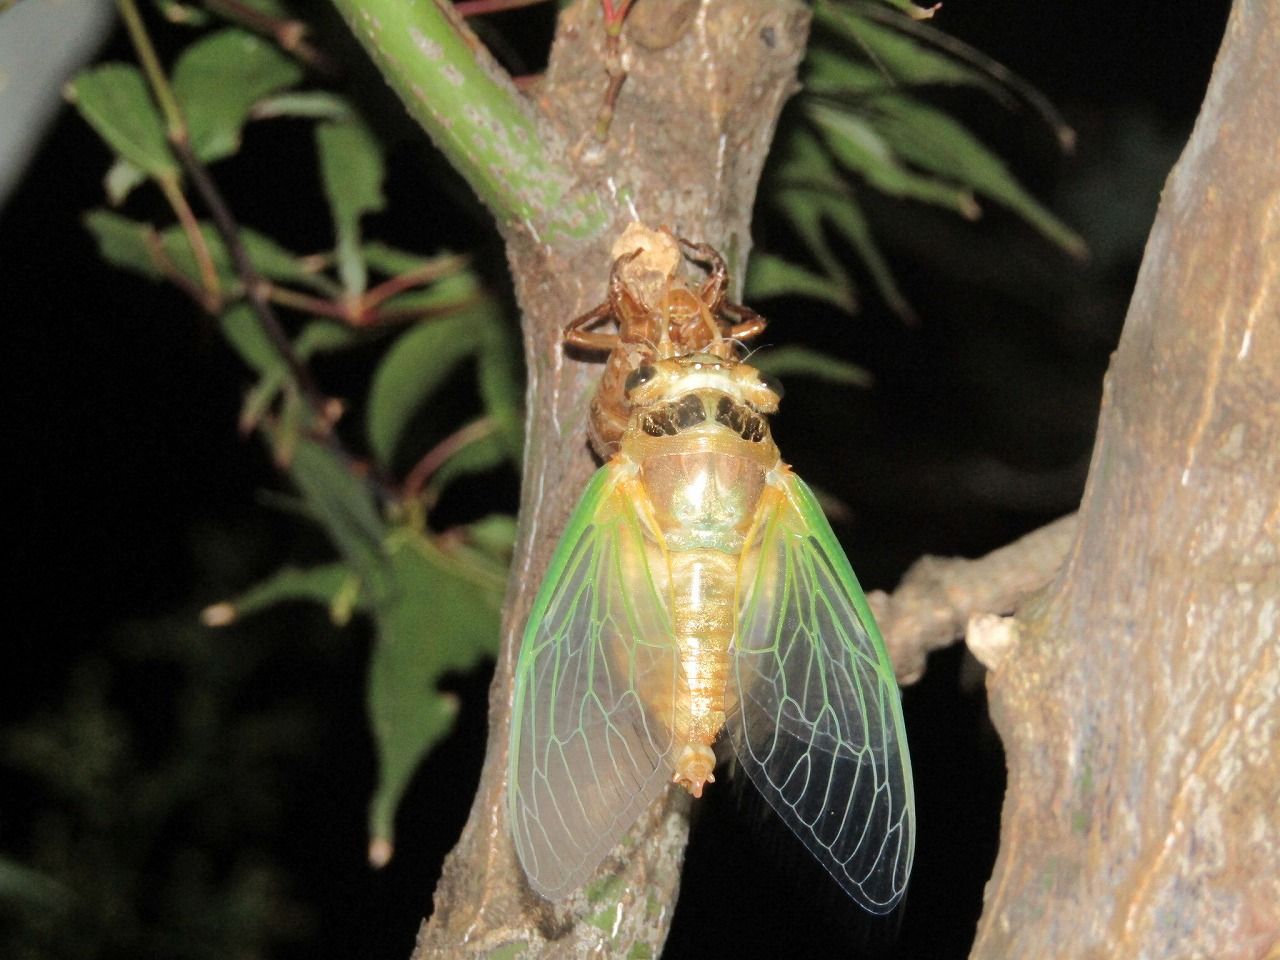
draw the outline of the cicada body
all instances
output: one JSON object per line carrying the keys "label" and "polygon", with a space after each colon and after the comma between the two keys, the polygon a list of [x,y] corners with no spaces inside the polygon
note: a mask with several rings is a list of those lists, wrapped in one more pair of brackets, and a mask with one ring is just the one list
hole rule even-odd
{"label": "cicada body", "polygon": [[509,818],[518,855],[535,892],[559,900],[587,880],[644,809],[673,781],[697,797],[713,781],[717,739],[730,743],[741,767],[779,815],[847,892],[873,913],[889,912],[902,898],[911,866],[914,840],[913,784],[898,691],[883,641],[847,560],[810,489],[781,461],[766,418],[777,409],[781,389],[748,365],[706,352],[641,365],[627,380],[630,417],[617,454],[596,473],[568,524],[532,610],[518,661],[509,759]]}
{"label": "cicada body", "polygon": [[[589,433],[593,447],[603,460],[615,454],[629,421],[630,404],[625,388],[626,377],[641,366],[659,359],[705,351],[736,360],[739,343],[761,333],[766,321],[748,308],[727,300],[727,272],[723,258],[709,245],[677,238],[668,231],[653,231],[635,223],[617,240],[606,300],[566,325],[565,342],[580,349],[608,351],[605,368],[592,400]],[[696,290],[677,277],[682,256],[708,267],[706,279]],[[592,327],[609,319],[616,324],[616,333],[598,332]]]}

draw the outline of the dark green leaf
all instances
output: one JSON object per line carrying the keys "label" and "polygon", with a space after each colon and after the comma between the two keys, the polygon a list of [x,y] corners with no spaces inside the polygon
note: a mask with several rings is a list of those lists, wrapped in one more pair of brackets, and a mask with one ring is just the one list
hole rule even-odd
{"label": "dark green leaf", "polygon": [[223,334],[245,363],[264,377],[277,371],[281,365],[280,357],[274,345],[264,331],[258,318],[250,306],[244,303],[231,305],[221,316],[219,322]]}
{"label": "dark green leaf", "polygon": [[873,186],[885,193],[946,207],[970,219],[980,214],[970,191],[940,180],[915,173],[900,162],[893,148],[873,122],[851,111],[829,104],[810,103],[806,111],[816,125],[835,158],[842,166],[862,176]]}
{"label": "dark green leaf", "polygon": [[414,531],[400,529],[389,542],[392,586],[385,601],[376,605],[377,640],[370,668],[369,709],[379,756],[379,781],[370,805],[371,860],[383,864],[390,856],[396,808],[409,780],[426,753],[448,733],[457,711],[456,698],[439,690],[439,681],[446,672],[470,669],[497,650],[504,580],[490,568],[481,568],[442,551]]}
{"label": "dark green leaf", "polygon": [[255,119],[266,119],[284,116],[347,122],[355,116],[349,101],[339,95],[319,90],[306,90],[280,94],[263,98],[254,105],[250,115]]}
{"label": "dark green leaf", "polygon": [[178,174],[178,165],[168,146],[160,113],[152,100],[140,70],[131,64],[107,63],[81,73],[66,86],[67,96],[85,119],[115,152],[153,177],[175,180]]}
{"label": "dark green leaf", "polygon": [[385,466],[391,465],[404,431],[414,414],[461,361],[479,350],[487,335],[486,328],[496,322],[491,304],[482,302],[457,314],[430,320],[415,327],[400,337],[388,352],[374,375],[369,394],[367,421],[368,442],[377,462]]}
{"label": "dark green leaf", "polygon": [[206,609],[204,619],[208,625],[219,626],[288,601],[309,601],[325,606],[342,617],[348,616],[359,595],[358,580],[343,563],[334,562],[308,568],[286,566],[231,600]]}
{"label": "dark green leaf", "polygon": [[[830,3],[819,3],[815,9],[815,22],[853,45],[880,71],[884,81],[882,87],[898,84],[911,85],[960,85],[980,88],[998,100],[1004,101],[1009,99],[1003,88],[985,73],[890,26],[873,21],[850,10]],[[833,80],[833,65],[829,65],[821,80],[828,82]],[[903,27],[908,28],[912,25],[910,20],[903,18]]]}
{"label": "dark green leaf", "polygon": [[[458,257],[454,254],[445,253],[435,257],[427,257],[395,248],[379,241],[370,241],[362,245],[362,256],[371,269],[388,276],[393,276],[414,272],[426,266],[433,261]],[[465,260],[459,263],[459,271],[465,267]]]}
{"label": "dark green leaf", "polygon": [[[172,226],[157,234],[149,224],[137,222],[110,211],[99,209],[86,214],[84,224],[98,242],[101,255],[112,264],[156,279],[164,276],[150,246],[158,242],[160,252],[176,269],[194,283],[200,283],[199,271],[186,234],[180,226]],[[268,237],[248,228],[240,229],[240,240],[258,272],[269,279],[328,290],[323,280],[305,269],[300,259]],[[234,295],[239,288],[239,279],[233,270],[220,235],[211,224],[202,221],[200,228],[223,287]]]}
{"label": "dark green leaf", "polygon": [[272,44],[256,35],[237,29],[226,29],[208,36],[187,48],[175,65],[172,84],[186,121],[191,148],[197,157],[207,164],[238,152],[243,127],[254,104],[266,95],[299,82],[302,70]]}
{"label": "dark green leaf", "polygon": [[847,285],[829,277],[815,273],[799,265],[767,253],[754,253],[750,259],[746,283],[746,296],[748,300],[766,299],[770,297],[794,295],[810,297],[829,302],[846,311],[852,312],[855,306],[852,293]]}
{"label": "dark green leaf", "polygon": [[913,311],[898,287],[890,269],[871,233],[870,227],[863,215],[852,192],[833,193],[826,190],[803,187],[784,187],[775,194],[777,204],[828,275],[847,278],[848,271],[832,251],[827,241],[824,224],[829,224],[854,248],[890,307],[901,316],[912,317]]}
{"label": "dark green leaf", "polygon": [[780,377],[795,375],[807,376],[835,384],[866,387],[872,384],[872,376],[862,368],[839,359],[802,346],[794,345],[762,351],[752,354],[751,365],[764,372]]}
{"label": "dark green leaf", "polygon": [[337,239],[335,251],[343,287],[350,295],[363,293],[367,281],[366,268],[360,251],[360,220],[365,214],[383,209],[382,183],[385,173],[380,145],[364,125],[357,122],[329,122],[317,126],[316,133],[323,186],[331,208]]}
{"label": "dark green leaf", "polygon": [[431,500],[436,500],[448,485],[460,477],[494,469],[509,459],[508,453],[488,419],[477,422],[471,426],[484,425],[487,429],[477,431],[470,441],[456,450],[431,477],[429,487]]}
{"label": "dark green leaf", "polygon": [[887,95],[876,99],[874,106],[880,117],[876,125],[895,152],[920,168],[941,174],[1009,207],[1053,242],[1074,255],[1083,255],[1085,247],[1081,239],[1023,189],[1000,160],[966,129],[947,114],[903,96]]}
{"label": "dark green leaf", "polygon": [[84,226],[96,239],[100,255],[109,263],[117,267],[128,269],[154,279],[161,279],[163,274],[151,253],[147,241],[148,235],[154,235],[151,227],[107,210],[97,209],[84,214]]}
{"label": "dark green leaf", "polygon": [[386,528],[369,484],[356,470],[335,451],[306,437],[300,437],[289,465],[290,476],[302,495],[310,513],[325,529],[348,568],[366,584],[372,601],[376,604],[384,602],[389,586],[385,552],[383,546]]}

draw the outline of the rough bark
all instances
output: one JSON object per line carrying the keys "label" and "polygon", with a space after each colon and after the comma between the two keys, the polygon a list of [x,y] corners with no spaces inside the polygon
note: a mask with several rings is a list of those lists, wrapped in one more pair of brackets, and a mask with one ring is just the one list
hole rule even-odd
{"label": "rough bark", "polygon": [[749,222],[758,179],[781,105],[796,88],[795,72],[807,38],[808,16],[802,4],[788,0],[638,3],[622,37],[623,60],[628,72],[605,143],[593,135],[607,83],[599,2],[578,3],[561,13],[547,75],[534,95],[544,143],[562,145],[558,158],[582,190],[611,199],[610,222],[585,240],[549,234],[531,219],[503,225],[522,315],[529,380],[527,438],[520,529],[504,622],[504,637],[490,698],[490,731],[485,767],[469,820],[436,889],[434,913],[420,934],[416,957],[513,957],[658,956],[670,923],[687,827],[687,809],[674,790],[637,826],[623,856],[608,860],[594,883],[562,905],[549,905],[527,890],[506,826],[504,802],[512,675],[521,630],[559,532],[594,465],[584,432],[589,393],[601,365],[568,356],[562,345],[564,323],[604,298],[611,242],[635,218],[714,245],[725,253],[737,282],[750,245]]}
{"label": "rough bark", "polygon": [[1117,957],[1258,958],[1280,956],[1280,446],[1280,2],[1237,0],[1194,133],[1165,188],[1117,353],[1107,377],[1096,446],[1073,545],[1061,574],[1016,618],[1016,644],[988,680],[993,718],[1006,746],[1009,774],[999,850],[973,957]]}

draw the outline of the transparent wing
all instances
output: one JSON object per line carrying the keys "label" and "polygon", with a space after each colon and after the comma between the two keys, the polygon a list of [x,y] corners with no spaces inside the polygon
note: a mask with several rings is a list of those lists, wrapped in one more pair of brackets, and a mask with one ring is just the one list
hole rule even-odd
{"label": "transparent wing", "polygon": [[740,611],[734,661],[739,706],[726,725],[741,765],[771,805],[844,889],[865,908],[877,914],[891,911],[904,894],[913,859],[915,813],[912,778],[897,685],[880,634],[847,560],[809,488],[790,473],[781,486],[771,487],[762,504],[755,547],[744,554],[739,576]]}
{"label": "transparent wing", "polygon": [[670,779],[672,744],[670,716],[678,665],[670,637],[667,566],[658,548],[646,539],[632,495],[620,488],[616,468],[605,465],[589,484],[558,546],[530,616],[517,666],[509,764],[508,813],[517,852],[534,890],[548,899],[560,899],[581,885]]}

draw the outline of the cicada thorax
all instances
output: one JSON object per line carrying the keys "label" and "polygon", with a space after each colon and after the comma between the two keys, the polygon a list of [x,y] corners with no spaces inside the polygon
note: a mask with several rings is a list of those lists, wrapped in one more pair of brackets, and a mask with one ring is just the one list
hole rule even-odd
{"label": "cicada thorax", "polygon": [[620,445],[617,467],[633,474],[637,501],[644,504],[645,518],[667,571],[672,641],[678,650],[676,677],[656,677],[641,693],[652,713],[670,726],[676,746],[674,780],[698,797],[705,782],[713,781],[714,754],[711,748],[734,705],[729,690],[730,655],[736,627],[738,570],[743,551],[750,549],[761,500],[767,494],[769,474],[781,465],[765,416],[777,409],[777,391],[748,365],[712,353],[697,353],[641,366],[628,378],[630,417]]}
{"label": "cicada thorax", "polygon": [[[614,455],[630,420],[631,407],[626,390],[627,377],[645,364],[701,352],[730,360],[739,358],[741,341],[759,334],[766,322],[748,308],[726,301],[727,272],[722,257],[708,245],[677,240],[688,258],[709,265],[707,280],[696,290],[677,277],[672,269],[655,283],[651,272],[643,283],[628,272],[642,251],[636,250],[616,258],[611,270],[608,300],[567,324],[565,342],[586,350],[609,350],[604,371],[592,399],[589,432],[593,448],[604,460]],[[589,330],[594,324],[612,318],[618,329],[613,335]]]}

